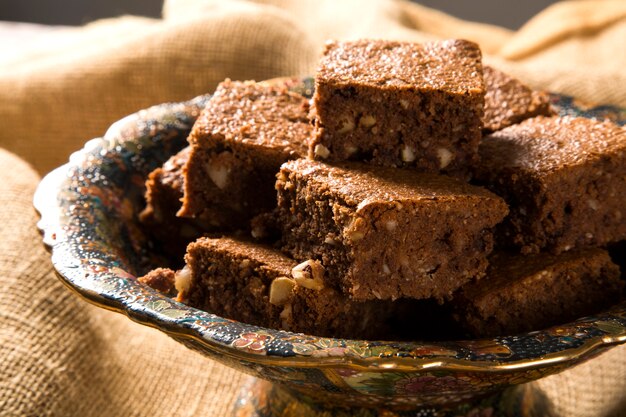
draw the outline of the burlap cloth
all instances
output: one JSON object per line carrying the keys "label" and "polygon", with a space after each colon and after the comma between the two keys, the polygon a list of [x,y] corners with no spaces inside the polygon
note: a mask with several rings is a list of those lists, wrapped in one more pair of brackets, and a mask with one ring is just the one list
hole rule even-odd
{"label": "burlap cloth", "polygon": [[[626,2],[619,0],[562,2],[542,12],[517,32],[458,20],[436,11],[402,1],[380,0],[234,1],[166,0],[162,20],[126,17],[92,23],[84,27],[60,30],[23,42],[5,37],[0,47],[0,146],[16,155],[0,149],[0,279],[3,295],[0,299],[0,416],[226,416],[244,376],[190,351],[155,330],[142,327],[124,317],[91,306],[67,291],[53,275],[48,254],[41,245],[31,200],[39,175],[66,161],[70,152],[80,147],[86,139],[102,134],[110,123],[127,114],[156,103],[186,99],[212,90],[224,78],[259,80],[279,76],[312,74],[322,42],[328,38],[377,37],[418,40],[461,36],[481,43],[487,60],[537,87],[562,92],[587,100],[626,106]],[[537,383],[562,416],[626,416],[626,348],[615,348],[597,359]]]}

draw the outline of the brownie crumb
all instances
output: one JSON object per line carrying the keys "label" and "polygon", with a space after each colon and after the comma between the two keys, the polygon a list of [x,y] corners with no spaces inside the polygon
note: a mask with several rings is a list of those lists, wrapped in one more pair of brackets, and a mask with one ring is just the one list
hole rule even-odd
{"label": "brownie crumb", "polygon": [[171,296],[175,294],[175,271],[168,268],[156,268],[138,279],[138,281],[164,294]]}

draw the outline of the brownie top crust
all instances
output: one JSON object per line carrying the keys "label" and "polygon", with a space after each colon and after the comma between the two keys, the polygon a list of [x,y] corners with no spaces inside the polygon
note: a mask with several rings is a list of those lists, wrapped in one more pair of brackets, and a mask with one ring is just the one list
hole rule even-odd
{"label": "brownie top crust", "polygon": [[548,173],[567,167],[579,165],[587,161],[624,155],[626,151],[626,130],[608,121],[601,122],[585,118],[569,117],[549,117],[539,116],[501,130],[484,138],[480,145],[481,169],[497,171],[508,168],[515,168],[523,171]]}
{"label": "brownie top crust", "polygon": [[419,173],[410,170],[381,167],[355,162],[347,162],[331,165],[307,159],[299,159],[287,162],[284,166],[295,172],[300,172],[307,176],[308,180],[317,183],[320,187],[334,191],[343,196],[346,204],[361,207],[375,201],[400,201],[441,202],[455,200],[462,198],[486,198],[502,201],[496,195],[481,187],[474,186],[447,176],[425,173]]}
{"label": "brownie top crust", "polygon": [[551,108],[549,95],[543,92],[533,90],[518,80],[492,67],[485,65],[483,71],[485,86],[485,112],[483,117],[484,131],[495,131],[519,122],[527,118],[540,115],[550,116],[555,114]]}
{"label": "brownie top crust", "polygon": [[317,73],[317,79],[333,85],[352,85],[357,84],[380,88],[440,90],[454,94],[479,93],[484,90],[480,49],[475,43],[463,40],[451,40],[418,44],[414,43],[373,40],[357,40],[359,41],[343,42],[334,41],[326,44],[326,48]]}
{"label": "brownie top crust", "polygon": [[220,83],[211,99],[197,121],[189,138],[191,145],[201,144],[211,136],[218,135],[230,140],[257,145],[291,155],[305,155],[312,129],[308,119],[309,105],[308,100],[299,94],[290,92],[285,87],[261,85],[252,81],[236,82],[226,80]]}

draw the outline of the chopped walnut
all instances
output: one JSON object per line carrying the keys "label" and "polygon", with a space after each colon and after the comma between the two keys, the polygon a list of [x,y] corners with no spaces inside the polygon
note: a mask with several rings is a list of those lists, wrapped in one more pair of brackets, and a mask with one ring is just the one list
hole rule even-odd
{"label": "chopped walnut", "polygon": [[401,155],[402,161],[407,162],[411,162],[415,160],[415,155],[414,150],[410,147],[406,145],[405,145],[402,150]]}
{"label": "chopped walnut", "polygon": [[276,277],[272,282],[270,287],[269,302],[274,305],[279,306],[285,305],[291,298],[293,293],[293,289],[295,285],[295,281],[293,279],[286,277]]}
{"label": "chopped walnut", "polygon": [[191,285],[192,277],[192,271],[187,265],[180,270],[176,272],[175,277],[175,287],[178,292],[178,299],[180,300],[185,298],[188,291]]}
{"label": "chopped walnut", "polygon": [[397,221],[393,220],[389,220],[385,222],[385,226],[386,230],[390,232],[394,232],[396,230],[397,226]]}
{"label": "chopped walnut", "polygon": [[352,145],[348,145],[345,147],[345,151],[348,156],[354,155],[358,150],[358,149],[356,146]]}
{"label": "chopped walnut", "polygon": [[205,168],[206,172],[215,185],[220,189],[225,189],[228,185],[233,157],[231,152],[223,152],[212,157]]}
{"label": "chopped walnut", "polygon": [[360,217],[353,220],[349,226],[345,230],[345,234],[347,238],[353,242],[359,241],[365,237],[365,232],[364,230],[366,226],[366,221]]}
{"label": "chopped walnut", "polygon": [[347,133],[353,130],[355,126],[354,122],[351,118],[347,117],[341,121],[342,125],[338,132],[339,133],[344,134],[342,133]]}
{"label": "chopped walnut", "polygon": [[441,147],[437,149],[437,153],[440,163],[440,168],[442,169],[448,166],[452,160],[453,156],[452,152],[445,148]]}
{"label": "chopped walnut", "polygon": [[314,154],[319,157],[325,159],[329,157],[330,156],[330,152],[328,148],[321,144],[316,144],[314,150]]}
{"label": "chopped walnut", "polygon": [[292,269],[292,275],[297,285],[314,290],[318,291],[324,288],[324,283],[323,278],[325,270],[321,263],[318,261],[312,260],[308,260],[301,263]]}
{"label": "chopped walnut", "polygon": [[376,123],[376,118],[371,115],[363,115],[359,120],[359,125],[364,127],[367,128],[374,126]]}

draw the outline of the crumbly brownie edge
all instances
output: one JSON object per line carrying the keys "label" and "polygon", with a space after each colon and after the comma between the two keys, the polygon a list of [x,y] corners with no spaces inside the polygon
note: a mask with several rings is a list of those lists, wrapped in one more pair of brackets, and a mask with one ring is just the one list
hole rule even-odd
{"label": "crumbly brownie edge", "polygon": [[484,101],[482,94],[454,95],[435,91],[422,94],[418,91],[390,88],[379,90],[364,86],[350,86],[326,85],[317,83],[315,96],[316,130],[309,148],[309,156],[321,160],[335,161],[350,160],[361,160],[384,166],[401,167],[412,167],[425,172],[442,172],[465,178],[469,175],[469,168],[476,163],[478,147],[481,136]]}
{"label": "crumbly brownie edge", "polygon": [[213,239],[202,238],[189,245],[185,258],[190,281],[187,286],[187,291],[179,296],[179,299],[194,307],[221,315],[236,320],[251,324],[272,327],[278,327],[281,308],[269,303],[269,290],[272,281],[276,278],[290,273],[290,267],[296,264],[287,260],[270,259],[263,263],[264,249],[257,249],[249,255],[245,254],[233,240]]}
{"label": "crumbly brownie edge", "polygon": [[175,291],[175,271],[168,268],[157,268],[150,271],[146,274],[138,278],[139,282],[148,286],[166,295],[173,295]]}
{"label": "crumbly brownie edge", "polygon": [[176,215],[182,205],[181,200],[183,196],[183,178],[182,169],[188,158],[190,149],[186,148],[169,159],[163,166],[156,169],[150,173],[146,182],[146,207],[139,213],[138,217],[140,222],[158,250],[162,250],[171,259],[182,260],[186,245],[206,232],[211,231],[211,226],[198,220],[177,217]]}
{"label": "crumbly brownie edge", "polygon": [[282,219],[278,224],[282,237],[281,242],[282,250],[298,260],[315,259],[320,261],[326,269],[326,273],[324,277],[326,286],[341,290],[342,284],[339,278],[345,276],[348,266],[353,261],[342,242],[342,228],[347,225],[350,220],[349,215],[353,210],[348,203],[333,196],[329,190],[316,190],[313,184],[302,181],[298,173],[283,165],[277,177],[276,186],[278,197],[278,205],[276,211],[276,218]]}
{"label": "crumbly brownie edge", "polygon": [[[449,297],[454,290],[467,281],[483,274],[487,266],[486,257],[493,247],[492,228],[505,216],[507,209],[503,201],[494,195],[489,198],[468,198],[460,203],[451,202],[446,208],[446,215],[440,215],[438,207],[427,200],[417,205],[407,202],[378,205],[370,203],[356,211],[357,202],[348,202],[321,182],[309,181],[285,163],[277,182],[279,201],[278,212],[283,220],[283,249],[296,259],[318,259],[327,268],[329,285],[339,288],[356,299],[395,299],[403,296],[417,298],[435,297],[441,299]],[[461,220],[462,224],[454,228],[448,226],[452,220]],[[407,245],[407,239],[422,243]]]}
{"label": "crumbly brownie edge", "polygon": [[525,119],[537,116],[552,116],[556,114],[550,103],[550,98],[547,93],[533,90],[520,81],[507,74],[492,67],[485,65],[483,69],[485,84],[485,110],[483,118],[483,133],[487,134],[521,122]]}
{"label": "crumbly brownie edge", "polygon": [[185,195],[179,215],[185,217],[196,217],[227,230],[247,227],[248,222],[256,215],[272,210],[277,203],[274,188],[275,176],[283,162],[294,157],[286,153],[257,146],[222,139],[212,148],[194,147],[188,163],[185,168]]}
{"label": "crumbly brownie edge", "polygon": [[262,326],[329,337],[375,338],[387,334],[386,321],[395,309],[389,303],[377,302],[358,302],[350,300],[338,291],[321,285],[318,275],[324,271],[308,261],[299,265],[279,252],[265,246],[229,238],[213,239],[202,238],[189,246],[187,257],[188,290],[179,299],[193,306],[233,319]]}

